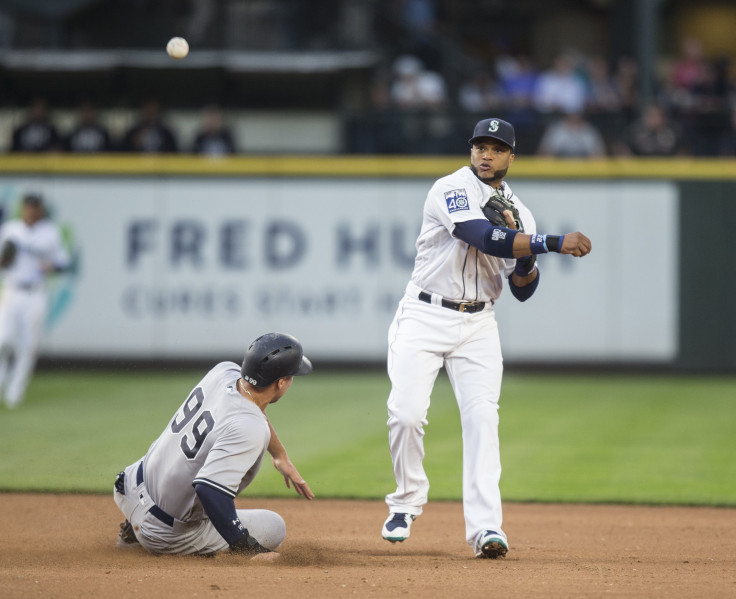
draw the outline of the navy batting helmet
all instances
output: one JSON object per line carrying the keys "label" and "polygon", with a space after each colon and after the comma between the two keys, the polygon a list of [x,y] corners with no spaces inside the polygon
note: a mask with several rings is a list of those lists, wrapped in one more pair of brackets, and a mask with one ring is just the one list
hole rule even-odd
{"label": "navy batting helmet", "polygon": [[241,369],[241,375],[249,383],[257,387],[267,387],[278,379],[290,376],[309,374],[312,370],[312,365],[309,359],[303,355],[303,350],[299,341],[291,335],[279,333],[268,333],[257,338],[247,349]]}
{"label": "navy batting helmet", "polygon": [[474,144],[478,139],[485,138],[490,138],[498,140],[508,145],[513,151],[515,148],[515,134],[514,127],[506,121],[496,118],[490,118],[479,121],[474,128],[473,136],[469,139],[469,143]]}

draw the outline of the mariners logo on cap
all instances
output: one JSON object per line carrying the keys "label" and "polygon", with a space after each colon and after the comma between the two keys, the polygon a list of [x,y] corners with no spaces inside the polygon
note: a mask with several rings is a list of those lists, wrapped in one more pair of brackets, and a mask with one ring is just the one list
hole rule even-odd
{"label": "mariners logo on cap", "polygon": [[489,132],[496,132],[499,128],[499,122],[496,120],[492,120],[489,124]]}

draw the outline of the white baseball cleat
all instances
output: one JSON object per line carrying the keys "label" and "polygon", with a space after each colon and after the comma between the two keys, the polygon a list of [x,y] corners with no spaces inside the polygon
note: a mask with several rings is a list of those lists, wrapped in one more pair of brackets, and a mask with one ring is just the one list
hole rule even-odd
{"label": "white baseball cleat", "polygon": [[382,529],[382,535],[383,539],[393,542],[401,542],[409,537],[411,524],[416,516],[404,513],[395,513],[391,512]]}
{"label": "white baseball cleat", "polygon": [[475,544],[475,555],[479,558],[486,558],[495,559],[501,557],[505,557],[508,551],[508,544],[504,535],[491,530],[487,530],[480,533],[476,539]]}

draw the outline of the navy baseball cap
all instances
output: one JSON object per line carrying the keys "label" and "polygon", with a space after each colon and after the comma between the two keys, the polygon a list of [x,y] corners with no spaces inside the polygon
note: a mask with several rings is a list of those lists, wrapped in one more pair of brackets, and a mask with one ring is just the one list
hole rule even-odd
{"label": "navy baseball cap", "polygon": [[515,149],[515,134],[514,127],[506,121],[496,118],[490,118],[479,121],[476,125],[473,132],[473,136],[469,139],[469,143],[474,144],[479,138],[490,138],[498,140],[506,144],[511,147],[512,151]]}

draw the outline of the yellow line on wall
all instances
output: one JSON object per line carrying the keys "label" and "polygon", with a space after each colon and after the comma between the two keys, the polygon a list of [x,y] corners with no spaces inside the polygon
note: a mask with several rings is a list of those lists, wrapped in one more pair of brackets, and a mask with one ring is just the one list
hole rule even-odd
{"label": "yellow line on wall", "polygon": [[[99,155],[91,156],[69,155],[29,155],[11,154],[0,156],[0,174],[11,175],[33,174],[50,175],[189,176],[344,177],[422,177],[437,178],[468,164],[468,156],[352,156],[268,155],[241,156],[215,159],[181,155]],[[546,158],[520,156],[516,160],[510,172],[510,178],[579,179],[706,179],[725,180],[736,179],[736,159],[710,159],[676,158],[672,159],[622,158],[587,160],[558,160]]]}

